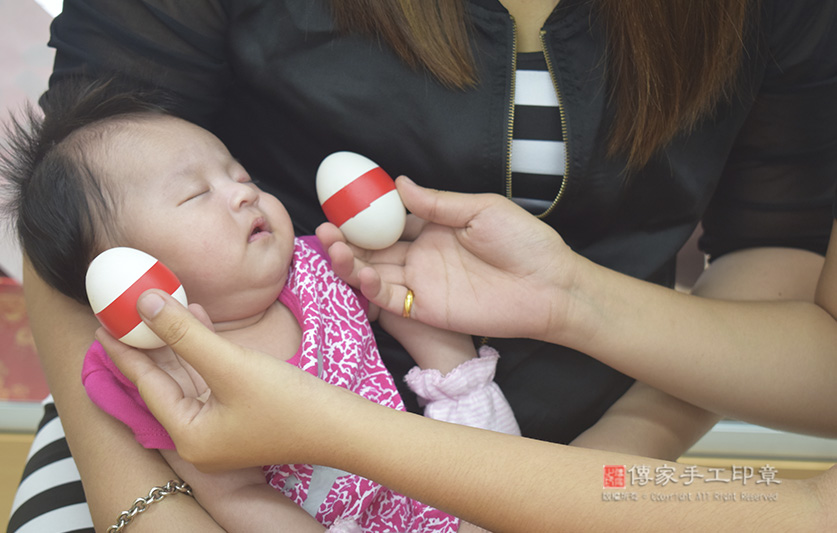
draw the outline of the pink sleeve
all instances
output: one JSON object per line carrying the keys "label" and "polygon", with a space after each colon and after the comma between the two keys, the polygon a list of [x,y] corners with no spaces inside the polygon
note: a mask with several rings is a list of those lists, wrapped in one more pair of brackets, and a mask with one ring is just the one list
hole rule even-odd
{"label": "pink sleeve", "polygon": [[95,404],[104,411],[129,426],[138,442],[146,448],[157,449],[175,449],[174,444],[167,432],[151,413],[142,399],[133,383],[124,376],[110,359],[100,343],[94,342],[85,356],[82,372],[82,382],[88,395]]}
{"label": "pink sleeve", "polygon": [[418,396],[420,405],[425,405],[424,416],[435,419],[515,435],[522,435],[511,407],[494,379],[499,354],[494,348],[484,345],[479,348],[479,357],[471,359],[461,364],[444,376],[438,369],[421,369],[417,366],[412,368],[407,374],[404,379],[410,389]]}

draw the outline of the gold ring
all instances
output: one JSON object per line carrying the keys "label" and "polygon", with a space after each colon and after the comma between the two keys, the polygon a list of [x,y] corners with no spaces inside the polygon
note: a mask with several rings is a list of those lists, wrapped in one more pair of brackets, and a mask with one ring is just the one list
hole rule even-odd
{"label": "gold ring", "polygon": [[405,297],[402,315],[405,318],[410,318],[411,310],[413,303],[414,298],[414,294],[412,290],[408,289]]}

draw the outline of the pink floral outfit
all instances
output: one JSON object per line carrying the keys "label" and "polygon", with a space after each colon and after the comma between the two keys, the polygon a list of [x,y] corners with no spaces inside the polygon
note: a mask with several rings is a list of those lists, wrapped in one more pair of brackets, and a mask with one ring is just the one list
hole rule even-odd
{"label": "pink floral outfit", "polygon": [[[392,378],[381,360],[363,304],[354,291],[334,274],[315,238],[300,238],[296,240],[292,265],[287,283],[277,298],[293,312],[303,330],[300,350],[288,362],[330,383],[347,389],[377,403],[399,410],[405,410]],[[344,528],[355,525],[364,532],[374,533],[395,532],[456,532],[459,525],[458,519],[354,474],[322,466],[298,464],[294,465],[272,465],[264,467],[267,482],[328,527],[338,522]],[[105,411],[130,426],[139,442],[147,448],[173,449],[174,445],[167,433],[151,414],[132,383],[119,372],[98,343],[94,343],[85,357],[82,380],[91,399]]]}

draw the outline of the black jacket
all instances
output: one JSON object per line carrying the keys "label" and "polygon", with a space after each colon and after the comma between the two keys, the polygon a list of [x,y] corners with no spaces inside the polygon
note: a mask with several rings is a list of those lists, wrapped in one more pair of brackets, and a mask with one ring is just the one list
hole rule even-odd
{"label": "black jacket", "polygon": [[[85,67],[91,72],[122,71],[173,90],[184,98],[180,114],[215,131],[258,180],[285,203],[300,233],[310,233],[323,218],[314,191],[314,171],[325,154],[346,149],[369,156],[393,175],[406,174],[425,186],[468,192],[505,192],[514,40],[514,22],[498,0],[469,0],[468,7],[479,78],[478,86],[465,91],[446,89],[425,72],[408,69],[390,50],[375,40],[336,33],[324,0],[220,0],[195,3],[172,0],[65,0],[64,11],[53,23],[51,44],[58,50],[52,83]],[[674,256],[702,219],[705,232],[701,243],[712,257],[751,246],[793,246],[823,252],[828,238],[837,171],[837,3],[833,0],[763,0],[758,28],[749,38],[736,96],[693,130],[679,136],[625,182],[622,159],[606,157],[606,141],[612,117],[605,80],[604,37],[588,0],[562,0],[544,27],[546,51],[562,101],[567,155],[564,193],[556,210],[546,219],[576,251],[598,263],[633,276],[668,285],[674,282]],[[527,435],[567,442],[592,423],[629,387],[631,380],[583,355],[563,348],[529,341],[494,341],[502,356],[498,377]],[[387,337],[380,336],[383,354],[397,378],[410,364]]]}

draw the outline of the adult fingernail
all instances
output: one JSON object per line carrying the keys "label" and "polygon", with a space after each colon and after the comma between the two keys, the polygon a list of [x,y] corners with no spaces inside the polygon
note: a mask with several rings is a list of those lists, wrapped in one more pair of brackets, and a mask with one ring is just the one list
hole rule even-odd
{"label": "adult fingernail", "polygon": [[164,305],[164,300],[158,295],[154,293],[147,293],[149,294],[144,294],[139,298],[137,306],[139,312],[147,318],[154,318],[160,311]]}

